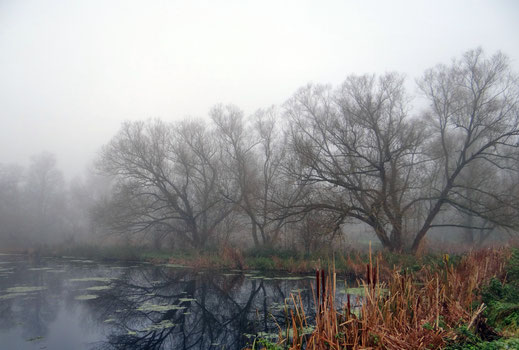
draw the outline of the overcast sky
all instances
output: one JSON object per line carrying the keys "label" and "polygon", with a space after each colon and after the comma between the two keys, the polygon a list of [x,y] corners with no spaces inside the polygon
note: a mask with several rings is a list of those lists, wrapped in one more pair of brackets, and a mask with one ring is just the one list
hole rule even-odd
{"label": "overcast sky", "polygon": [[411,83],[426,69],[440,62],[447,63],[467,50],[481,46],[489,53],[500,50],[509,55],[515,70],[519,72],[519,1],[415,1],[281,1],[192,1],[146,1],[0,0],[0,163],[27,163],[29,156],[45,150],[56,154],[59,167],[70,177],[80,174],[102,145],[116,133],[122,121],[159,117],[165,120],[181,119],[187,116],[204,117],[212,106],[218,103],[234,103],[248,114],[260,108],[283,103],[299,87],[309,82],[338,84],[349,74],[378,73],[397,71],[406,73]]}

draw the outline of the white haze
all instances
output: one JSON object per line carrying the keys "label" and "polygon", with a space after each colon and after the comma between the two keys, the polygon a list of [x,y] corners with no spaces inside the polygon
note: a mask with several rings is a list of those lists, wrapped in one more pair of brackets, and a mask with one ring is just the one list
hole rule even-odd
{"label": "white haze", "polygon": [[410,87],[423,70],[440,62],[445,63],[469,49],[481,46],[489,53],[500,50],[509,55],[516,72],[519,65],[519,1],[167,1],[61,1],[57,0],[41,1],[0,0],[0,163],[26,163],[31,155],[45,150],[56,154],[59,166],[69,178],[79,174],[117,130],[122,121],[155,117],[170,120],[191,116],[204,117],[215,103],[234,103],[249,114],[262,107],[283,103],[296,89],[309,82],[338,84],[350,73],[380,73],[394,70],[407,73]]}

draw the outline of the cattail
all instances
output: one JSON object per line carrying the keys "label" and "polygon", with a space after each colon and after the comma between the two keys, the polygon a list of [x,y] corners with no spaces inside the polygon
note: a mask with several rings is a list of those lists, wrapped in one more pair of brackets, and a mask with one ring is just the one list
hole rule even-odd
{"label": "cattail", "polygon": [[321,270],[321,275],[322,293],[322,303],[324,307],[325,300],[325,296],[326,292],[325,287],[326,289],[325,272],[324,270]]}
{"label": "cattail", "polygon": [[320,276],[319,269],[317,269],[316,272],[316,300],[317,304],[318,312],[320,311]]}

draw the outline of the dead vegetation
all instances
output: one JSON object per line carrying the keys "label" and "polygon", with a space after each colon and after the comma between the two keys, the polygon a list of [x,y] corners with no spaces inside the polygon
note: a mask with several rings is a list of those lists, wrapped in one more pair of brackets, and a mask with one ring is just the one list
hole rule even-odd
{"label": "dead vegetation", "polygon": [[478,288],[489,282],[493,277],[503,277],[505,264],[511,252],[506,249],[489,249],[469,253],[455,267],[449,260],[449,256],[445,255],[443,261],[443,269],[426,267],[416,273],[409,273],[394,268],[386,282],[379,281],[381,263],[377,259],[366,265],[365,278],[359,281],[359,285],[364,289],[364,295],[357,304],[352,303],[349,296],[345,305],[336,305],[335,295],[336,289],[336,274],[334,270],[317,272],[314,290],[316,316],[311,334],[306,334],[302,330],[307,329],[310,324],[300,299],[296,296],[292,298],[294,306],[290,316],[291,332],[285,332],[291,336],[280,337],[279,346],[290,349],[414,349],[439,349],[460,339],[459,329],[465,329],[476,334],[483,340],[493,339],[497,335],[493,329],[487,325],[483,313],[486,306],[478,301]]}

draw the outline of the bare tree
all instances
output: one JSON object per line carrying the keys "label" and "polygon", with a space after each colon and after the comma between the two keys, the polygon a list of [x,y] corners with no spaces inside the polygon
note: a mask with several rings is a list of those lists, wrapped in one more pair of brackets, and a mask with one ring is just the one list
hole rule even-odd
{"label": "bare tree", "polygon": [[408,118],[407,99],[403,86],[403,77],[396,74],[388,74],[378,78],[371,76],[352,76],[336,91],[327,86],[308,86],[298,91],[287,104],[287,114],[291,122],[292,147],[299,161],[299,170],[293,173],[302,183],[313,186],[314,192],[309,203],[303,203],[307,207],[335,212],[343,220],[350,218],[359,220],[370,226],[385,247],[395,250],[402,249],[407,214],[411,211],[413,195],[421,186],[418,180],[423,159],[420,148],[427,135],[418,123]]}
{"label": "bare tree", "polygon": [[300,220],[293,222],[292,227],[296,232],[296,238],[301,244],[306,255],[324,248],[332,248],[332,251],[338,250],[332,245],[336,243],[335,238],[340,235],[341,231],[340,226],[336,220],[339,217],[332,212],[324,210],[314,210],[310,212],[303,212],[299,214]]}
{"label": "bare tree", "polygon": [[109,197],[112,189],[112,182],[110,177],[102,176],[96,174],[89,169],[83,177],[77,177],[71,180],[67,192],[67,211],[66,216],[67,226],[69,227],[67,240],[71,243],[75,241],[83,241],[96,239],[96,226],[92,216],[92,213],[96,205]]}
{"label": "bare tree", "polygon": [[30,164],[27,169],[17,165],[0,165],[0,220],[2,224],[0,230],[0,236],[8,247],[19,249],[36,248],[41,245],[61,242],[70,231],[69,220],[72,213],[68,210],[67,193],[62,173],[56,166],[56,160],[53,154],[44,152],[31,157]]}
{"label": "bare tree", "polygon": [[[377,79],[373,76],[350,76],[340,89],[334,90],[326,86],[308,86],[300,90],[287,104],[287,114],[290,119],[292,147],[299,163],[299,169],[292,174],[315,190],[311,202],[301,204],[309,208],[332,211],[343,217],[356,219],[372,227],[382,244],[392,250],[410,249],[416,252],[427,233],[434,227],[452,226],[479,229],[497,226],[512,228],[517,226],[517,154],[519,127],[517,78],[511,73],[505,56],[499,53],[487,60],[480,49],[465,54],[462,60],[454,61],[451,66],[440,65],[428,71],[418,85],[432,104],[422,120],[410,118],[407,111],[409,104],[403,88],[403,78],[395,74],[387,74]],[[449,208],[480,219],[481,225],[459,222],[440,222],[441,211]],[[404,240],[407,236],[412,243],[407,247]]]}
{"label": "bare tree", "polygon": [[221,144],[222,156],[222,163],[228,176],[229,182],[228,188],[234,189],[221,194],[240,207],[250,219],[252,227],[251,234],[256,247],[260,244],[257,232],[257,227],[251,202],[258,185],[258,181],[256,169],[256,158],[253,150],[257,142],[252,136],[250,132],[247,128],[243,113],[238,107],[231,105],[224,106],[218,105],[212,109],[210,113],[212,121],[216,126],[218,139]]}
{"label": "bare tree", "polygon": [[50,153],[45,152],[31,157],[31,163],[27,173],[27,177],[26,190],[31,197],[31,201],[36,212],[35,214],[42,218],[46,217],[56,204],[57,197],[63,190],[64,181],[62,173],[57,169],[55,156]]}
{"label": "bare tree", "polygon": [[211,113],[212,119],[217,127],[219,137],[225,152],[227,171],[232,177],[239,191],[234,193],[238,196],[231,199],[238,205],[251,222],[251,234],[255,245],[273,245],[278,241],[288,216],[283,214],[289,206],[285,203],[295,196],[291,191],[296,189],[287,184],[289,180],[285,176],[283,170],[287,156],[286,143],[286,136],[280,126],[281,120],[274,108],[259,110],[250,118],[245,119],[241,110],[234,106],[216,106]]}
{"label": "bare tree", "polygon": [[66,207],[66,194],[65,183],[62,172],[57,168],[55,156],[49,152],[44,152],[31,157],[31,162],[27,170],[24,185],[24,199],[25,213],[29,226],[26,234],[34,243],[48,243],[57,240],[61,240],[66,233],[67,228],[65,223]]}
{"label": "bare tree", "polygon": [[135,232],[158,230],[186,241],[194,247],[203,248],[216,231],[217,227],[229,214],[234,207],[220,194],[225,181],[220,176],[219,152],[208,128],[200,122],[186,121],[173,125],[156,120],[145,122],[125,122],[120,131],[104,149],[98,167],[105,173],[116,177],[117,183],[113,198],[103,210],[98,217],[111,219],[103,221],[116,231],[131,230]]}
{"label": "bare tree", "polygon": [[25,213],[23,209],[23,199],[22,195],[23,187],[23,167],[13,164],[0,164],[0,238],[3,242],[4,248],[10,248],[22,240],[23,226]]}
{"label": "bare tree", "polygon": [[418,85],[430,102],[430,107],[426,117],[431,124],[436,143],[435,154],[439,157],[436,163],[434,180],[428,193],[427,212],[412,244],[412,248],[415,252],[430,228],[437,226],[453,226],[482,229],[486,227],[469,224],[443,223],[435,223],[435,219],[444,206],[448,205],[473,217],[481,218],[483,225],[489,225],[513,228],[517,226],[517,212],[518,206],[517,187],[519,119],[519,89],[517,77],[511,72],[507,57],[499,52],[489,58],[485,57],[481,49],[466,52],[462,59],[453,61],[450,66],[440,65],[427,71]]}

